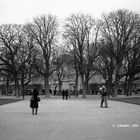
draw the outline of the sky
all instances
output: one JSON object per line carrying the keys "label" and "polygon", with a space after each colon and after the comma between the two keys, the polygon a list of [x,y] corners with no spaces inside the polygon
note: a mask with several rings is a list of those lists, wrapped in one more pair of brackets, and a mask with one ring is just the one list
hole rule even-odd
{"label": "sky", "polygon": [[34,16],[35,17],[41,15],[45,15],[52,14],[57,16],[58,18],[63,20],[64,18],[69,16],[73,13],[83,12],[82,13],[93,15],[92,16],[95,18],[100,18],[100,16],[104,13],[108,13],[115,10],[120,9],[126,9],[131,10],[140,14],[140,0],[0,0],[0,24],[8,24],[10,23],[23,24],[28,21],[32,20]]}

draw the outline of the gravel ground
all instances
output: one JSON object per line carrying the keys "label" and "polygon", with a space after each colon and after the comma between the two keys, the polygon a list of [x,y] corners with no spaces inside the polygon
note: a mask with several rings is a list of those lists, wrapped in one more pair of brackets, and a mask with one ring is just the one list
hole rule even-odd
{"label": "gravel ground", "polygon": [[25,101],[16,102],[0,106],[0,140],[139,140],[140,136],[140,107],[137,105],[126,103],[108,100],[109,108],[100,108],[100,100],[99,96],[89,96],[85,99],[81,99],[79,96],[77,99],[73,97],[69,100],[62,100],[61,97],[57,97],[49,99],[42,99],[39,105],[40,105],[39,111],[38,115],[32,115],[29,106],[29,99],[23,100]]}

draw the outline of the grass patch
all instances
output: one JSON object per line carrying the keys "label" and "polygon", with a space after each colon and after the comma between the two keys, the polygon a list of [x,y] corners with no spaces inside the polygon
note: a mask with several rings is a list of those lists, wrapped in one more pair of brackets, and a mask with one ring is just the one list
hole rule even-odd
{"label": "grass patch", "polygon": [[15,102],[23,100],[21,99],[6,99],[0,98],[0,105],[2,105],[11,103]]}
{"label": "grass patch", "polygon": [[123,102],[135,104],[140,105],[140,97],[131,97],[127,98],[128,97],[124,98],[114,98],[109,100],[111,100]]}

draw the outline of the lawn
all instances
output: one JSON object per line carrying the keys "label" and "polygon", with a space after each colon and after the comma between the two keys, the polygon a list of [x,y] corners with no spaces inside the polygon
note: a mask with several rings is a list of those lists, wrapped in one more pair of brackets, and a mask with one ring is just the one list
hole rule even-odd
{"label": "lawn", "polygon": [[140,105],[140,97],[127,97],[129,98],[125,97],[127,98],[114,98],[109,100],[113,100],[117,101],[130,103]]}
{"label": "lawn", "polygon": [[21,99],[8,99],[0,98],[0,105],[8,104],[14,102],[21,101]]}

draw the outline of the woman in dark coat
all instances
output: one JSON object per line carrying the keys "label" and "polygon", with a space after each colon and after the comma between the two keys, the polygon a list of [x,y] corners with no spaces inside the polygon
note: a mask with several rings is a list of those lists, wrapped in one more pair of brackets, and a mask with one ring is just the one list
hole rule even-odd
{"label": "woman in dark coat", "polygon": [[38,109],[39,105],[38,107],[38,103],[40,100],[39,96],[38,98],[39,93],[37,89],[35,88],[33,91],[33,93],[30,100],[30,106],[32,109],[32,115],[35,115],[33,114],[37,115]]}

